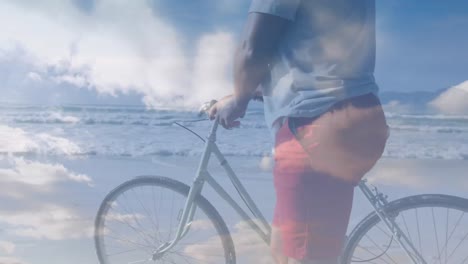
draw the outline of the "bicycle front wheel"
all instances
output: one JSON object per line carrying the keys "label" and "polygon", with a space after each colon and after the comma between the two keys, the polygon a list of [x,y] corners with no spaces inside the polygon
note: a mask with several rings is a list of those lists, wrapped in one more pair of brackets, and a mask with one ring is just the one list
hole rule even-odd
{"label": "bicycle front wheel", "polygon": [[[468,263],[468,209],[468,200],[458,197],[443,195],[418,195],[397,200],[386,206],[384,210],[388,216],[394,218],[396,223],[426,263],[437,263],[464,264]],[[390,264],[413,263],[405,251],[399,244],[395,236],[380,219],[374,211],[362,221],[351,233],[343,255],[343,263],[361,263]],[[414,255],[417,253],[409,253]]]}
{"label": "bicycle front wheel", "polygon": [[176,245],[168,251],[153,260],[153,255],[160,246],[172,241],[176,233],[189,190],[187,185],[168,178],[144,176],[136,178],[122,184],[109,193],[102,202],[95,220],[95,245],[100,264],[170,263],[191,263],[216,264],[224,263],[235,264],[234,244],[225,223],[211,204],[201,196],[195,198],[194,203],[197,209],[188,233],[180,239]]}

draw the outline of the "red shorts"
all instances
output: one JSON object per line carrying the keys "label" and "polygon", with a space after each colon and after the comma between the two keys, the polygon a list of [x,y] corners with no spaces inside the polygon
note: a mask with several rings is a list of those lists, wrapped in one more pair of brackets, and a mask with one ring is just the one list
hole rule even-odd
{"label": "red shorts", "polygon": [[282,248],[283,254],[294,259],[320,259],[339,256],[343,245],[352,204],[354,185],[320,173],[315,172],[308,167],[309,156],[302,147],[288,128],[287,121],[278,132],[275,154],[274,180],[277,198],[273,221],[273,226],[281,231]]}
{"label": "red shorts", "polygon": [[[386,139],[387,127],[383,113],[378,108],[375,115],[383,114],[378,118],[369,118],[375,114],[368,115],[366,121],[357,118],[353,120],[353,115],[357,111],[364,111],[352,105],[326,113],[323,117],[315,119],[296,119],[303,123],[298,129],[296,135],[292,133],[287,119],[276,135],[275,152],[274,182],[277,198],[274,214],[273,226],[280,231],[282,252],[286,256],[299,260],[308,259],[325,259],[338,257],[344,245],[345,237],[352,205],[354,188],[356,184],[381,156]],[[342,116],[346,118],[347,122],[341,122]],[[373,134],[369,135],[369,128]],[[370,135],[373,139],[369,140]]]}

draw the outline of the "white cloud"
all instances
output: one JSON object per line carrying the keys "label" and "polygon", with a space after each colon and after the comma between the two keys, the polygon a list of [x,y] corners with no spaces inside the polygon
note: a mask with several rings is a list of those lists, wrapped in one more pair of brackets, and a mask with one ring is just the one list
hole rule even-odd
{"label": "white cloud", "polygon": [[[234,226],[231,235],[235,245],[236,250],[236,254],[238,257],[237,261],[240,263],[249,263],[268,264],[273,262],[269,247],[247,223],[243,221],[241,221]],[[187,246],[184,250],[185,253],[197,259],[209,261],[207,259],[210,255],[214,255],[213,252],[222,252],[221,244],[214,241],[218,239],[217,237],[212,237],[193,245]]]}
{"label": "white cloud", "polygon": [[[81,153],[81,150],[79,146],[73,142],[65,138],[53,136],[46,133],[34,134],[19,128],[15,128],[3,125],[0,125],[0,153],[6,154],[23,153],[36,153],[59,154],[71,155],[74,154]],[[64,117],[54,113],[51,118],[60,118],[66,122],[76,122],[77,120],[72,117]]]}
{"label": "white cloud", "polygon": [[[273,262],[271,255],[269,246],[261,239],[255,231],[251,229],[247,223],[242,221],[235,225],[235,230],[232,235],[235,242],[236,247],[236,251],[239,255],[247,257],[246,258],[247,263],[267,264]],[[259,221],[256,222],[259,224]]]}
{"label": "white cloud", "polygon": [[[2,188],[0,198],[3,202],[0,206],[0,222],[7,235],[26,237],[34,239],[42,239],[57,240],[87,237],[92,236],[92,219],[83,216],[81,212],[69,206],[66,198],[56,199],[63,196],[62,192],[70,192],[70,187],[65,191],[61,188],[66,184],[85,184],[92,187],[93,180],[85,175],[72,172],[60,164],[43,163],[36,161],[30,161],[23,158],[13,157],[2,157],[0,161],[0,184]],[[13,253],[14,245],[7,242],[0,242],[0,248]]]}
{"label": "white cloud", "polygon": [[16,246],[14,243],[7,241],[0,241],[0,252],[2,251],[8,254],[10,254],[14,253]]}
{"label": "white cloud", "polygon": [[7,230],[7,234],[37,239],[61,240],[68,239],[75,239],[85,237],[91,237],[93,233],[93,226],[92,219],[84,218],[72,210],[68,208],[55,205],[49,205],[37,210],[23,211],[19,210],[14,212],[0,213],[0,221],[11,226]]}
{"label": "white cloud", "polygon": [[[458,187],[463,190],[467,190],[468,184],[468,178],[456,168],[452,168],[453,166],[441,163],[428,163],[413,161],[407,163],[397,164],[390,163],[389,166],[378,166],[372,170],[368,177],[369,183],[376,184],[380,184],[390,186],[403,186],[423,190],[429,188],[440,188],[444,187],[453,189],[454,187]],[[442,173],[447,173],[444,177]]]}
{"label": "white cloud", "polygon": [[260,162],[259,163],[259,168],[263,171],[267,171],[271,172],[273,169],[274,164],[274,160],[272,156],[268,154],[265,154],[262,158]]}
{"label": "white cloud", "polygon": [[20,182],[25,184],[47,186],[62,181],[72,181],[81,183],[85,183],[91,186],[93,181],[88,176],[80,174],[76,174],[67,170],[62,164],[52,164],[42,163],[35,161],[29,161],[22,158],[9,158],[8,161],[10,168],[0,168],[0,182]]}
{"label": "white cloud", "polygon": [[106,216],[106,221],[111,221],[122,222],[130,224],[135,224],[138,220],[146,218],[145,217],[145,216],[141,214],[136,213],[134,214],[127,214],[113,213]]}
{"label": "white cloud", "polygon": [[27,134],[25,131],[19,128],[14,128],[2,125],[0,125],[0,152],[3,153],[28,152],[34,149],[38,149],[38,144],[33,141]]}
{"label": "white cloud", "polygon": [[387,168],[379,170],[371,175],[368,179],[370,184],[376,183],[385,185],[404,186],[408,186],[420,188],[427,188],[429,183],[428,179],[420,175],[420,172],[416,169],[408,167],[397,167],[390,169]]}
{"label": "white cloud", "polygon": [[173,103],[174,98],[184,96],[190,100],[176,102],[178,106],[198,106],[202,102],[225,94],[230,91],[228,68],[233,48],[233,39],[230,34],[222,32],[204,35],[198,42],[198,51],[193,59],[189,57],[183,47],[186,41],[173,26],[162,20],[150,7],[148,1],[138,0],[134,1],[112,0],[97,1],[91,13],[83,13],[69,0],[64,1],[46,0],[38,2],[9,0],[0,2],[0,22],[4,25],[12,25],[5,28],[0,35],[0,63],[6,63],[9,54],[22,50],[17,56],[22,56],[21,62],[28,66],[26,70],[21,65],[17,67],[19,72],[10,86],[16,85],[23,79],[31,82],[48,81],[48,85],[70,85],[84,88],[95,89],[100,93],[112,94],[136,92],[142,95],[147,106],[166,106]]}
{"label": "white cloud", "polygon": [[386,111],[393,113],[408,113],[413,108],[411,105],[402,103],[400,101],[396,100],[392,100],[383,106]]}
{"label": "white cloud", "polygon": [[234,49],[234,40],[233,35],[223,32],[213,34],[209,34],[202,37],[198,43],[197,54],[194,61],[194,71],[192,81],[192,85],[195,89],[191,94],[193,103],[199,104],[198,103],[208,99],[217,99],[227,94],[225,93],[234,89],[230,80],[226,78],[229,74],[231,69],[230,65],[233,57]]}
{"label": "white cloud", "polygon": [[30,81],[38,82],[42,81],[42,78],[38,73],[34,72],[29,72],[27,75],[27,79],[32,80]]}
{"label": "white cloud", "polygon": [[436,99],[429,103],[429,105],[438,109],[441,113],[448,114],[468,114],[468,80],[458,85],[452,87],[444,92],[438,97]]}
{"label": "white cloud", "polygon": [[27,263],[22,261],[22,260],[12,257],[0,257],[0,263],[3,264],[25,264]]}

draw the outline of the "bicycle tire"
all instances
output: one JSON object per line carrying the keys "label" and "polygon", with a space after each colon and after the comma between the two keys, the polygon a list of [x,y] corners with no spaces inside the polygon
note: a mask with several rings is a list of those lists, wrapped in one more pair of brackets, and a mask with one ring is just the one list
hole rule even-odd
{"label": "bicycle tire", "polygon": [[[105,244],[106,236],[106,232],[110,233],[109,228],[106,223],[106,217],[108,217],[108,223],[114,220],[115,216],[108,214],[113,205],[115,205],[119,196],[123,196],[127,191],[146,188],[151,187],[157,187],[164,191],[166,190],[171,192],[173,196],[176,194],[181,195],[185,199],[188,195],[190,187],[180,182],[169,178],[157,176],[141,176],[123,183],[114,189],[105,197],[100,206],[97,214],[95,220],[94,240],[98,259],[101,264],[118,264],[121,260],[111,261]],[[202,196],[200,195],[193,200],[197,208],[197,213],[201,210],[206,216],[214,227],[221,244],[224,255],[219,261],[212,263],[220,263],[235,264],[236,260],[234,244],[229,231],[224,221],[212,204]],[[162,258],[161,261],[151,262],[149,260],[145,262],[135,259],[134,263],[175,263],[174,260],[167,262]],[[200,259],[198,263],[211,263]],[[122,259],[122,263],[133,263],[128,260],[124,261]],[[186,260],[193,257],[188,258],[182,263],[192,263]],[[124,241],[122,237],[119,242]],[[176,254],[182,253],[173,253],[176,258]],[[131,244],[127,240],[126,244]],[[134,240],[132,243],[137,244]],[[160,227],[158,222],[158,228]]]}
{"label": "bicycle tire", "polygon": [[[443,263],[441,259],[441,253],[438,239],[440,236],[437,231],[437,221],[434,217],[434,209],[447,211],[447,219],[449,218],[449,210],[459,211],[461,215],[460,220],[464,218],[465,213],[468,213],[468,200],[463,198],[448,195],[430,194],[426,194],[402,198],[388,204],[382,209],[386,214],[396,218],[395,219],[401,218],[399,226],[403,229],[405,234],[411,236],[415,231],[411,232],[408,228],[405,216],[409,210],[416,209],[415,215],[418,220],[416,222],[419,236],[420,234],[420,230],[418,213],[418,209],[423,210],[431,210],[435,229],[435,235],[437,242],[437,248],[439,252],[433,252],[433,254],[438,254],[438,263]],[[341,264],[360,263],[389,263],[400,262],[385,256],[392,245],[399,247],[393,235],[386,242],[383,247],[388,247],[379,253],[371,252],[376,255],[368,259],[356,256],[359,247],[361,253],[369,250],[360,245],[361,240],[374,228],[377,230],[376,226],[382,222],[376,212],[372,212],[357,225],[350,234],[341,259]],[[421,249],[421,238],[419,237],[419,242],[416,234],[413,241],[416,246],[418,242]],[[468,261],[468,253],[463,253],[462,262]],[[464,241],[468,236],[468,231],[463,235]],[[448,250],[447,240],[443,250]],[[447,220],[446,239],[448,235],[448,220]],[[445,259],[447,262],[447,252],[445,252]],[[468,251],[468,245],[464,244],[467,248],[466,252]],[[377,257],[382,258],[379,262]],[[451,239],[454,232],[452,230]],[[427,241],[423,241],[422,243],[427,243]],[[376,246],[380,244],[375,242]],[[384,232],[381,227],[380,231]],[[426,261],[426,256],[422,256],[424,257]]]}

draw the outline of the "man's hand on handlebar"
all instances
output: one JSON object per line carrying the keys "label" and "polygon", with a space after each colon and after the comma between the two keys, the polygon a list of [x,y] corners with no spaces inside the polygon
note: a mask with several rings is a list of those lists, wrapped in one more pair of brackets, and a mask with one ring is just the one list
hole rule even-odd
{"label": "man's hand on handlebar", "polygon": [[247,107],[247,103],[239,103],[232,94],[221,99],[215,104],[211,107],[208,114],[210,119],[212,120],[216,118],[223,127],[227,129],[231,129],[240,125],[240,121],[236,119],[244,117]]}
{"label": "man's hand on handlebar", "polygon": [[252,99],[255,101],[258,101],[263,102],[263,94],[261,90],[256,90]]}

